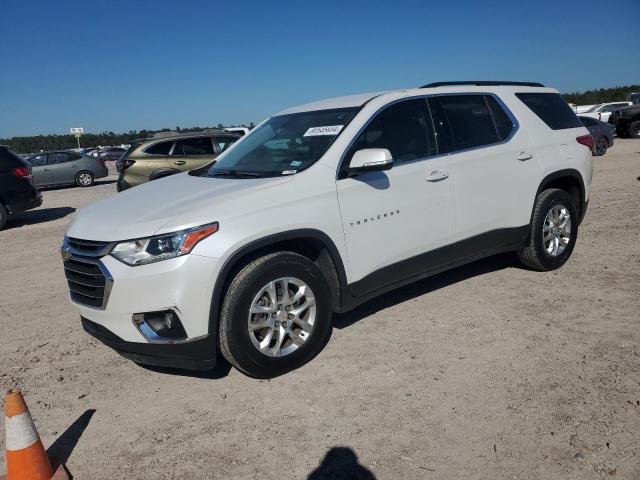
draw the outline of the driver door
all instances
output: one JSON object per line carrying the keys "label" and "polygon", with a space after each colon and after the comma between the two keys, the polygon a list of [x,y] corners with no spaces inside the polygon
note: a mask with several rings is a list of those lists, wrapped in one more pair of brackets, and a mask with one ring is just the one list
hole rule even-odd
{"label": "driver door", "polygon": [[355,295],[362,296],[381,288],[421,274],[451,260],[453,252],[452,244],[455,231],[455,216],[453,182],[450,178],[450,158],[446,155],[439,156],[434,129],[426,100],[422,98],[406,100],[389,106],[377,114],[359,135],[344,159],[346,166],[356,150],[368,148],[385,148],[389,150],[394,161],[393,169],[386,171],[365,173],[338,179],[337,189],[349,260],[350,282]]}

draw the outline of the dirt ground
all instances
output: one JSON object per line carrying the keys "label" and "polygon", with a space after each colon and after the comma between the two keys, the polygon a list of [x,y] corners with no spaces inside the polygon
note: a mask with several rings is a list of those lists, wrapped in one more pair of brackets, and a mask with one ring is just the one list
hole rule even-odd
{"label": "dirt ground", "polygon": [[[467,479],[559,479],[640,478],[640,140],[619,140],[605,157],[596,158],[591,203],[571,261],[556,273],[539,273],[520,268],[511,254],[490,258],[395,291],[336,318],[331,341],[317,358],[299,370],[270,381],[253,380],[224,364],[203,376],[176,371],[146,369],[124,359],[83,333],[76,311],[70,306],[58,247],[75,210],[115,193],[115,183],[107,180],[90,189],[64,188],[45,191],[42,208],[16,217],[0,235],[0,388],[21,387],[50,455],[63,460],[77,479]],[[4,443],[0,439],[1,459],[4,463]]]}

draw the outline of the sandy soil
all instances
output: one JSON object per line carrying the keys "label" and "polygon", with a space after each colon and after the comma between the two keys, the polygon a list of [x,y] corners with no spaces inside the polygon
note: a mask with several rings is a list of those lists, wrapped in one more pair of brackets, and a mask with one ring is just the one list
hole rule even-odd
{"label": "sandy soil", "polygon": [[568,264],[554,273],[537,273],[520,268],[510,254],[491,258],[407,287],[335,318],[335,328],[328,346],[314,361],[297,371],[270,381],[255,381],[224,365],[205,375],[143,368],[123,359],[85,334],[70,304],[58,249],[63,233],[77,208],[115,193],[115,185],[108,181],[89,189],[68,188],[45,191],[43,208],[16,217],[0,235],[0,388],[19,387],[24,391],[44,442],[53,456],[64,459],[75,478],[170,479],[299,479],[308,478],[557,479],[640,478],[640,140],[619,140],[606,156],[596,159],[591,205],[580,232],[577,248]]}

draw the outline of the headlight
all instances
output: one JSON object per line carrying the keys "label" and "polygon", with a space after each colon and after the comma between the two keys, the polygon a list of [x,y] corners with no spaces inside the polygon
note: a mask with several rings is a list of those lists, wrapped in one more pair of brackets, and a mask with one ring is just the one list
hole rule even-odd
{"label": "headlight", "polygon": [[160,261],[188,254],[195,246],[200,241],[218,231],[218,223],[215,223],[203,226],[168,234],[164,234],[152,237],[139,239],[118,243],[111,251],[111,256],[128,265],[133,266],[143,265]]}

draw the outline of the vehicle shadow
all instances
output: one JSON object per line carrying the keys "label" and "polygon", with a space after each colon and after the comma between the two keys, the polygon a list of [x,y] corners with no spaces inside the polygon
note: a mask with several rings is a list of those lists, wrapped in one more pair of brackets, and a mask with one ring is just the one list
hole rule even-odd
{"label": "vehicle shadow", "polygon": [[61,434],[47,450],[47,454],[53,466],[54,470],[60,465],[66,464],[72,452],[89,423],[96,410],[94,409],[88,409],[79,418]]}
{"label": "vehicle shadow", "polygon": [[319,466],[308,475],[307,480],[376,480],[375,475],[368,469],[359,463],[358,458],[354,451],[350,448],[346,447],[332,447],[327,453]]}
{"label": "vehicle shadow", "polygon": [[216,366],[212,369],[203,371],[182,369],[170,367],[162,367],[149,365],[137,364],[141,367],[152,372],[176,376],[181,376],[202,379],[220,379],[226,377],[229,373],[232,367],[224,358],[218,358]]}
{"label": "vehicle shadow", "polygon": [[7,222],[5,229],[17,228],[28,225],[43,223],[60,219],[76,211],[76,209],[72,207],[57,207],[53,208],[45,208],[23,212],[14,216],[10,216]]}
{"label": "vehicle shadow", "polygon": [[513,252],[508,252],[480,260],[439,274],[394,290],[368,301],[351,311],[339,314],[334,314],[333,321],[333,326],[338,329],[343,329],[377,312],[415,298],[476,276],[512,267],[522,267]]}

